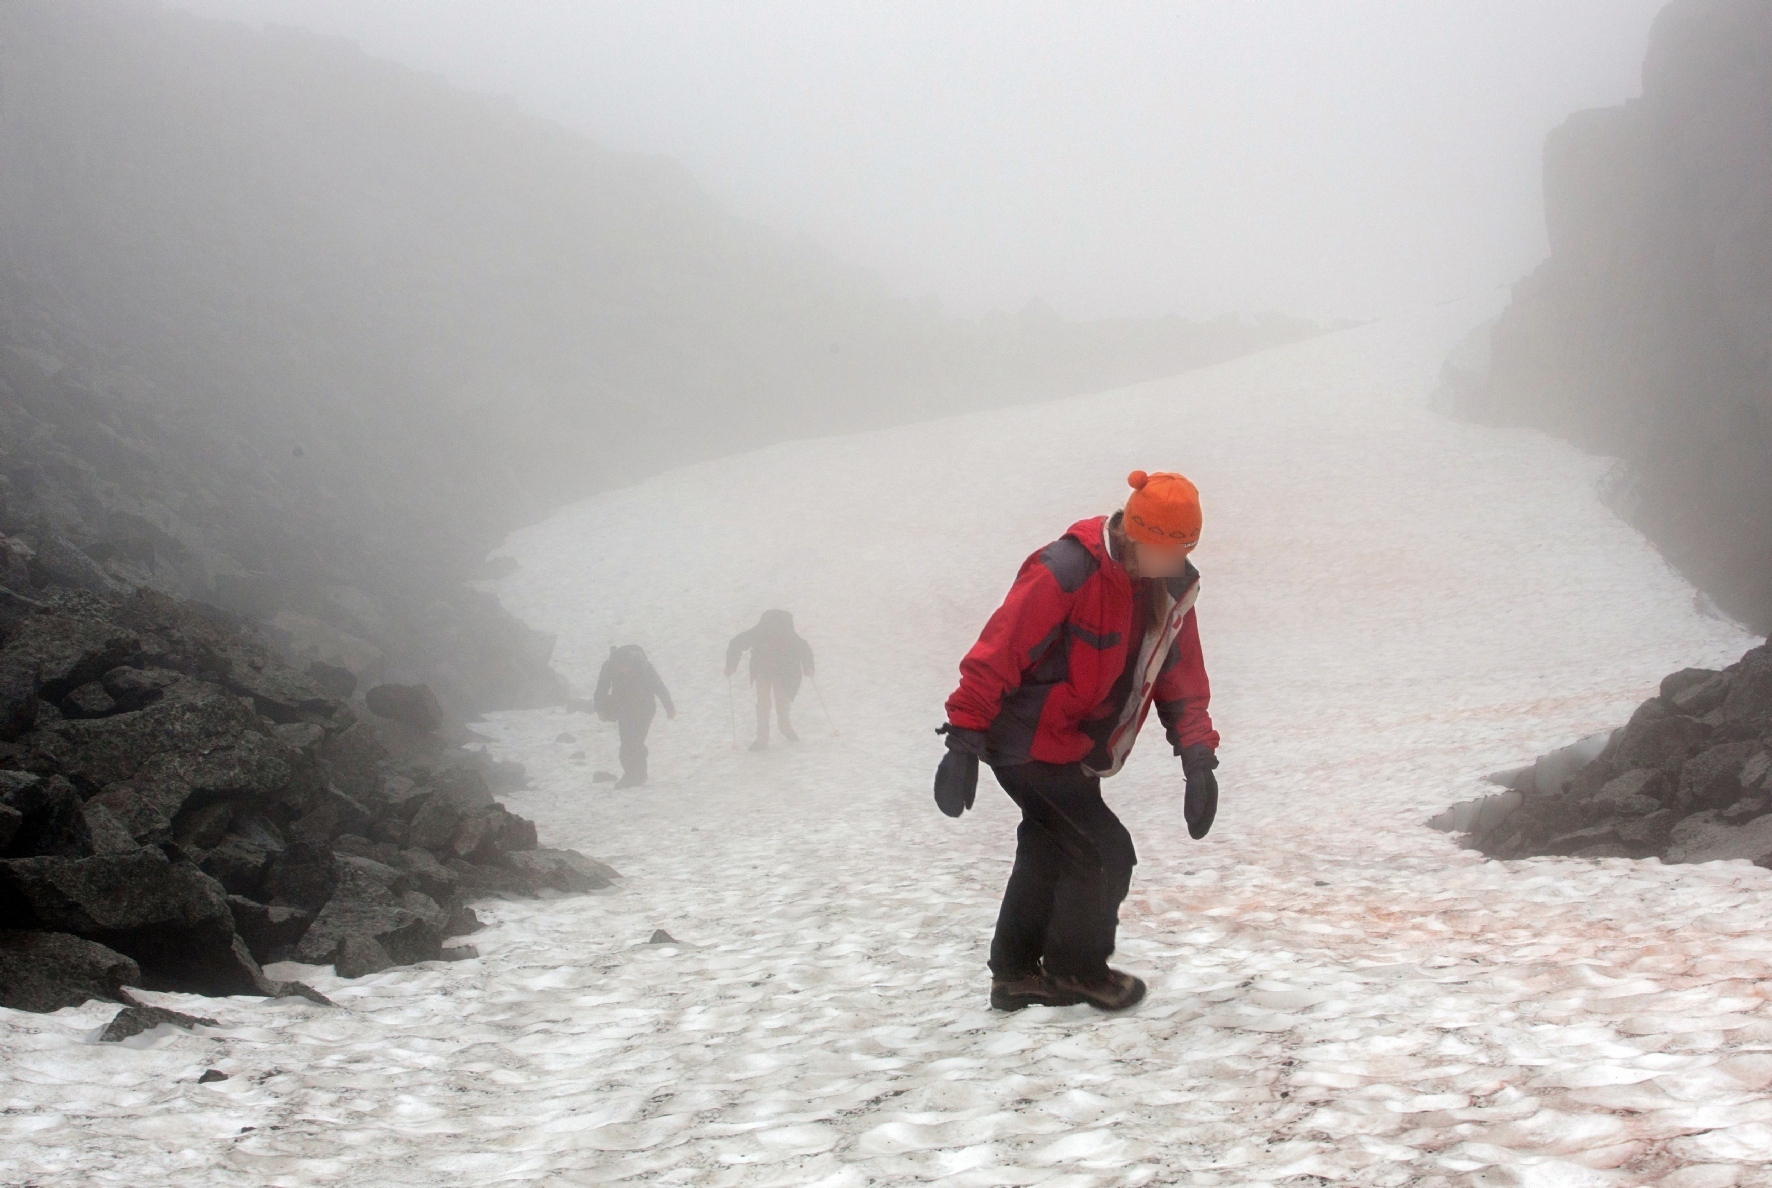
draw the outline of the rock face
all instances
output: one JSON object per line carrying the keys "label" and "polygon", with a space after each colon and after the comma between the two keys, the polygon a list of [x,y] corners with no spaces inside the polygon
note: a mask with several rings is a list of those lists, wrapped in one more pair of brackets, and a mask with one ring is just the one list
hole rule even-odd
{"label": "rock face", "polygon": [[[535,826],[497,803],[487,779],[503,770],[443,736],[435,698],[421,686],[402,689],[392,698],[397,718],[359,711],[277,656],[268,643],[239,621],[151,592],[30,587],[27,597],[0,584],[0,672],[22,674],[37,708],[0,748],[0,1006],[49,1011],[96,996],[118,998],[124,984],[208,994],[317,995],[306,987],[267,980],[261,965],[293,957],[356,976],[399,964],[467,955],[442,943],[479,925],[465,901],[475,896],[587,890],[606,885],[614,872],[572,851],[538,850]],[[119,1018],[119,1034],[169,1021],[145,1006]]]}
{"label": "rock face", "polygon": [[1737,664],[1719,672],[1687,668],[1664,679],[1658,695],[1641,705],[1624,727],[1541,758],[1533,767],[1495,778],[1510,790],[1450,808],[1430,822],[1434,827],[1467,835],[1469,845],[1499,859],[1553,854],[1586,857],[1659,857],[1671,863],[1743,858],[1772,869],[1772,646],[1751,649]]}
{"label": "rock face", "polygon": [[1614,506],[1645,531],[1665,555],[1726,611],[1763,632],[1772,625],[1772,469],[1772,230],[1772,6],[1761,0],[1673,0],[1655,22],[1640,98],[1621,107],[1578,113],[1549,137],[1543,154],[1550,259],[1515,288],[1511,306],[1488,333],[1489,371],[1473,380],[1466,367],[1450,366],[1446,386],[1456,409],[1478,420],[1543,428],[1623,462],[1608,486]]}

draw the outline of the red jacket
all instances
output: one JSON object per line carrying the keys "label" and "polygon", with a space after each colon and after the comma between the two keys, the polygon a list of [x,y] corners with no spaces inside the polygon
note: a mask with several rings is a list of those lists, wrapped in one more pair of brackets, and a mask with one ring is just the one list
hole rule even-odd
{"label": "red jacket", "polygon": [[[1103,775],[1117,771],[1153,702],[1172,745],[1219,744],[1208,713],[1210,693],[1192,603],[1198,592],[1199,573],[1190,564],[1183,576],[1158,582],[1168,611],[1164,631],[1150,632],[1152,650],[1145,668],[1116,690],[1128,665],[1128,647],[1138,648],[1146,637],[1132,626],[1134,587],[1128,574],[1107,548],[1105,516],[1084,520],[1024,562],[1008,595],[961,663],[961,683],[947,701],[948,720],[955,726],[988,733],[987,762],[1006,766],[1031,760],[1060,764],[1082,762]],[[1169,642],[1160,658],[1153,649]]]}

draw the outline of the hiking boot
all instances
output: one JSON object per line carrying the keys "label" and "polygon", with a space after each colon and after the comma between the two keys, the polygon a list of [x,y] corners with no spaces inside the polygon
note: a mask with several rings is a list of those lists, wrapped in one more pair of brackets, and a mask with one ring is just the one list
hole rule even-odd
{"label": "hiking boot", "polygon": [[991,988],[991,1006],[994,1010],[1012,1012],[1034,1005],[1055,1007],[1077,1005],[1087,1000],[1080,994],[1059,989],[1053,979],[1043,974],[1034,973],[1019,977],[993,980]]}
{"label": "hiking boot", "polygon": [[799,737],[796,731],[791,727],[785,725],[780,727],[780,731],[786,741],[793,742],[799,741]]}
{"label": "hiking boot", "polygon": [[760,738],[751,743],[748,750],[755,752],[765,751],[768,747],[768,742]]}
{"label": "hiking boot", "polygon": [[1075,995],[1074,1001],[1085,1001],[1096,1008],[1106,1011],[1118,1011],[1127,1009],[1142,1001],[1146,993],[1146,984],[1140,979],[1122,971],[1109,969],[1100,975],[1078,978],[1050,976],[1050,981],[1058,991]]}
{"label": "hiking boot", "polygon": [[614,784],[613,788],[617,791],[642,785],[646,782],[644,777],[623,774]]}

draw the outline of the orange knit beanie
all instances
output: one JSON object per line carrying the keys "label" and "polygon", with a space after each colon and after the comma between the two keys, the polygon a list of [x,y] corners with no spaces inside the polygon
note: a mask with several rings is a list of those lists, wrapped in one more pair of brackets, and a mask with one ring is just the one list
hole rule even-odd
{"label": "orange knit beanie", "polygon": [[1143,543],[1161,548],[1190,549],[1197,544],[1202,524],[1202,518],[1198,492],[1193,483],[1182,475],[1171,472],[1148,473],[1136,469],[1127,477],[1133,492],[1125,506],[1123,526],[1128,536]]}

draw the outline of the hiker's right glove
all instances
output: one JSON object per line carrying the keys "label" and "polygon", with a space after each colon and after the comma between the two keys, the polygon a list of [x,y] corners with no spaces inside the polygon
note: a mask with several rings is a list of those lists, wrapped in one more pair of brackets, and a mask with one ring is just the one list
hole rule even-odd
{"label": "hiker's right glove", "polygon": [[934,784],[934,797],[937,805],[946,816],[957,818],[974,805],[979,761],[985,750],[986,736],[982,732],[964,729],[947,724],[937,729],[937,733],[946,736],[947,753],[938,767]]}

